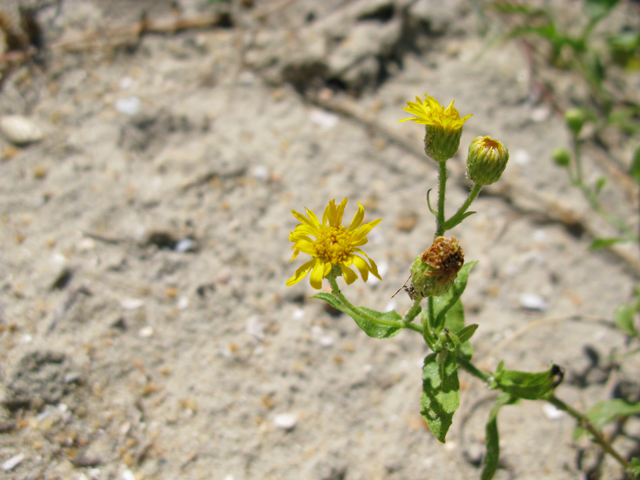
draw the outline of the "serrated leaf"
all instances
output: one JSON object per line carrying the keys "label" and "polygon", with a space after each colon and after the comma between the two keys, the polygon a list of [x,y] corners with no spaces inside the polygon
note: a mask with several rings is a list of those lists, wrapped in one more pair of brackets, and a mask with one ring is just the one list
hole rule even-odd
{"label": "serrated leaf", "polygon": [[555,364],[551,365],[549,369],[543,372],[527,372],[512,370],[503,370],[501,362],[494,376],[495,386],[499,388],[504,392],[516,397],[532,400],[536,400],[542,398],[557,386],[563,375],[562,369]]}
{"label": "serrated leaf", "polygon": [[455,355],[451,354],[447,355],[439,363],[437,354],[433,353],[425,358],[423,370],[423,393],[421,399],[421,413],[427,422],[431,431],[440,442],[444,443],[447,432],[452,423],[452,418],[459,405],[459,383]]}
{"label": "serrated leaf", "polygon": [[[435,322],[434,329],[438,334],[445,325],[445,317],[447,313],[456,303],[464,291],[467,283],[469,274],[473,268],[477,264],[477,260],[472,262],[465,263],[458,273],[453,285],[447,293],[443,295],[434,298],[434,310]],[[464,327],[464,318],[462,324],[459,328],[449,328],[455,332]]]}
{"label": "serrated leaf", "polygon": [[325,301],[337,309],[350,316],[367,335],[374,338],[389,338],[395,336],[400,332],[401,328],[381,325],[377,324],[366,318],[367,315],[385,320],[394,320],[392,321],[402,320],[402,318],[396,311],[380,312],[363,307],[356,307],[358,311],[353,311],[342,303],[339,299],[330,293],[320,292],[310,298],[317,298]]}
{"label": "serrated leaf", "polygon": [[631,305],[624,304],[619,306],[615,309],[614,316],[614,321],[618,327],[622,330],[628,335],[632,337],[638,336],[638,333],[635,327],[634,322],[636,314],[636,310],[635,306]]}
{"label": "serrated leaf", "polygon": [[499,440],[499,435],[497,421],[497,416],[499,411],[502,406],[517,403],[518,399],[507,394],[502,394],[497,398],[494,406],[491,411],[486,427],[486,440],[487,452],[484,459],[485,466],[482,472],[481,480],[491,480],[494,476],[498,468],[500,451]]}
{"label": "serrated leaf", "polygon": [[625,238],[601,238],[599,239],[595,239],[591,244],[589,248],[591,250],[599,249],[601,248],[605,248],[614,244],[619,243],[630,241],[629,239]]}

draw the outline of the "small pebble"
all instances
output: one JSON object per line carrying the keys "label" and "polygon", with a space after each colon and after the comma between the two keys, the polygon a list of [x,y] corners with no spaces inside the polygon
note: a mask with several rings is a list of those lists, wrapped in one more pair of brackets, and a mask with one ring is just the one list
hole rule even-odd
{"label": "small pebble", "polygon": [[298,415],[295,413],[282,413],[276,415],[273,420],[273,425],[281,429],[288,431],[292,430],[296,426],[298,419]]}
{"label": "small pebble", "polygon": [[539,229],[534,232],[533,238],[535,242],[539,243],[543,243],[546,239],[546,232],[543,230]]}
{"label": "small pebble", "polygon": [[119,85],[120,89],[124,90],[129,88],[131,87],[133,83],[133,79],[128,76],[124,76],[120,81]]}
{"label": "small pebble", "polygon": [[125,299],[121,301],[121,307],[126,310],[134,310],[139,308],[143,306],[144,305],[144,301],[140,299]]}
{"label": "small pebble", "polygon": [[192,239],[188,238],[184,238],[176,242],[174,249],[176,252],[183,253],[191,251],[195,243]]}
{"label": "small pebble", "polygon": [[146,326],[139,330],[139,336],[142,338],[147,338],[152,336],[154,332],[153,327],[149,326]]}
{"label": "small pebble", "polygon": [[17,115],[8,115],[10,116],[5,116],[0,119],[0,130],[6,139],[14,145],[24,145],[41,141],[43,138],[43,131],[33,122],[25,117]]}
{"label": "small pebble", "polygon": [[136,480],[135,476],[130,470],[126,470],[122,472],[122,480]]}
{"label": "small pebble", "polygon": [[304,309],[299,308],[299,309],[294,310],[292,314],[292,319],[295,320],[299,321],[304,319],[305,315],[305,313]]}
{"label": "small pebble", "polygon": [[255,340],[260,341],[264,340],[265,336],[264,326],[262,320],[257,316],[252,316],[247,320],[246,329],[247,333],[252,336]]}
{"label": "small pebble", "polygon": [[250,86],[254,84],[255,80],[255,74],[251,71],[247,70],[242,72],[238,75],[238,83],[241,85],[246,86]]}
{"label": "small pebble", "polygon": [[5,472],[13,470],[16,466],[17,466],[25,459],[25,455],[21,453],[12,457],[8,460],[6,461],[2,464],[2,468]]}
{"label": "small pebble", "polygon": [[257,165],[259,166],[255,166],[252,170],[252,176],[257,180],[263,181],[267,179],[268,177],[268,171],[266,167],[261,165]]}
{"label": "small pebble", "polygon": [[335,343],[334,338],[328,335],[325,335],[318,337],[318,341],[319,345],[325,348],[333,347],[334,341]]}
{"label": "small pebble", "polygon": [[397,306],[397,302],[394,300],[390,300],[385,307],[384,311],[387,312],[389,312],[395,310]]}
{"label": "small pebble", "polygon": [[560,410],[556,407],[555,406],[548,403],[546,403],[542,406],[544,414],[551,420],[557,420],[563,417],[564,416],[564,412]]}
{"label": "small pebble", "polygon": [[140,98],[135,96],[131,96],[116,100],[116,110],[120,113],[132,116],[139,112],[140,105]]}
{"label": "small pebble", "polygon": [[329,130],[336,126],[338,122],[339,118],[337,115],[330,112],[322,109],[315,108],[311,110],[310,117],[311,122],[321,127],[325,130]]}
{"label": "small pebble", "polygon": [[520,295],[519,299],[521,307],[527,310],[536,311],[542,312],[548,310],[548,303],[542,296],[534,294],[525,294]]}
{"label": "small pebble", "polygon": [[178,300],[176,305],[179,310],[184,310],[188,307],[189,303],[189,301],[188,297],[184,296],[181,296]]}
{"label": "small pebble", "polygon": [[522,149],[517,149],[513,155],[513,159],[515,163],[521,166],[527,165],[530,161],[531,156],[530,155],[527,151]]}
{"label": "small pebble", "polygon": [[95,241],[93,239],[89,238],[84,238],[79,242],[78,246],[78,250],[81,251],[90,251],[94,249],[96,245]]}

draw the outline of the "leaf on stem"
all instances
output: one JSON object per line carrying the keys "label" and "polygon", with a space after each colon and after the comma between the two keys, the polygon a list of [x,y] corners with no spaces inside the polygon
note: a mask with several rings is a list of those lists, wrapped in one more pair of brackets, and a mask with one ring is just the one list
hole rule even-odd
{"label": "leaf on stem", "polygon": [[452,418],[459,405],[459,383],[455,355],[448,354],[438,360],[438,354],[432,353],[425,358],[423,370],[423,393],[421,399],[421,414],[427,422],[431,431],[440,442],[444,443],[447,432],[452,422]]}
{"label": "leaf on stem", "polygon": [[[477,263],[477,261],[472,261],[464,264],[458,273],[455,281],[453,285],[447,293],[443,295],[434,298],[434,306],[435,324],[433,327],[438,334],[445,325],[447,312],[456,304],[466,287],[469,274],[473,268]],[[452,331],[456,332],[464,327],[464,316],[462,316],[462,324],[457,324],[458,329],[454,326],[448,326]]]}
{"label": "leaf on stem", "polygon": [[634,305],[622,304],[617,307],[614,313],[614,321],[619,328],[626,334],[632,337],[637,337],[639,334],[635,327],[634,322],[636,314],[636,308]]}
{"label": "leaf on stem", "polygon": [[[634,415],[640,413],[640,402],[636,403],[631,403],[621,399],[613,399],[596,403],[586,414],[589,419],[595,428],[599,430],[608,423],[620,417]],[[574,432],[574,439],[576,440],[582,436],[585,432],[580,426],[577,426]]]}
{"label": "leaf on stem", "polygon": [[617,243],[627,242],[631,239],[618,237],[616,238],[603,238],[595,239],[589,247],[590,250],[594,250],[608,247]]}
{"label": "leaf on stem", "polygon": [[310,298],[317,298],[325,301],[337,309],[350,316],[367,335],[374,338],[389,338],[398,334],[403,328],[397,327],[377,324],[366,316],[388,321],[401,321],[402,317],[395,311],[384,312],[380,312],[363,307],[357,307],[356,312],[346,306],[336,297],[330,293],[320,292]]}
{"label": "leaf on stem", "polygon": [[554,364],[551,365],[548,370],[541,372],[527,372],[512,370],[503,370],[503,361],[501,361],[493,378],[494,382],[493,387],[501,389],[504,392],[516,397],[532,400],[536,400],[542,398],[554,389],[562,380],[564,373],[561,367]]}
{"label": "leaf on stem", "polygon": [[584,5],[584,10],[587,15],[594,21],[598,21],[608,15],[611,10],[617,4],[619,0],[585,0]]}
{"label": "leaf on stem", "polygon": [[500,451],[499,440],[499,435],[497,423],[497,416],[499,411],[502,406],[517,403],[519,399],[503,392],[497,399],[494,406],[491,411],[486,427],[486,437],[487,453],[484,459],[485,466],[482,472],[481,480],[492,480],[498,467]]}

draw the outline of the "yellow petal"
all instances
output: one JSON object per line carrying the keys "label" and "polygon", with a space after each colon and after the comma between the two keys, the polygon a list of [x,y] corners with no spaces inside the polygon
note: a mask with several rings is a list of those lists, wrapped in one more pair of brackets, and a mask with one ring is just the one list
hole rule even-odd
{"label": "yellow petal", "polygon": [[324,278],[325,266],[325,261],[319,258],[316,258],[307,263],[313,263],[313,270],[310,276],[310,283],[313,288],[319,290],[322,288],[322,279]]}
{"label": "yellow petal", "polygon": [[364,218],[364,208],[358,201],[358,210],[356,213],[347,230],[351,231],[356,229],[362,222]]}
{"label": "yellow petal", "polygon": [[353,251],[361,254],[365,256],[368,260],[370,264],[369,269],[370,272],[379,279],[382,280],[378,272],[378,269],[376,264],[373,259],[370,258],[365,252],[358,248],[355,248]]}
{"label": "yellow petal", "polygon": [[362,278],[365,282],[368,280],[369,266],[364,259],[355,255],[350,255],[353,259],[353,263],[359,271]]}
{"label": "yellow petal", "polygon": [[359,227],[353,234],[351,238],[351,241],[354,246],[361,246],[367,243],[367,239],[366,236],[374,227],[380,223],[382,219],[377,219],[377,220],[370,222]]}
{"label": "yellow petal", "polygon": [[343,276],[345,280],[348,285],[352,284],[358,278],[356,273],[348,267],[343,264],[340,265]]}
{"label": "yellow petal", "polygon": [[304,278],[307,274],[313,267],[316,262],[314,258],[304,264],[298,268],[294,274],[286,283],[287,286],[291,286],[297,283]]}

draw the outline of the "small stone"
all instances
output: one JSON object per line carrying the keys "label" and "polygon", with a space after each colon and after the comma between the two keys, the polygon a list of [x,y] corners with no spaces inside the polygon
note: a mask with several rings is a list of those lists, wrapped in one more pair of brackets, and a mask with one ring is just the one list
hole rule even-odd
{"label": "small stone", "polygon": [[563,417],[564,416],[564,412],[560,410],[556,407],[553,405],[546,403],[542,406],[544,414],[551,420],[557,420]]}
{"label": "small stone", "polygon": [[144,301],[140,299],[125,299],[121,301],[121,307],[126,310],[134,310],[140,308],[144,305]]}
{"label": "small stone", "polygon": [[146,326],[139,330],[139,336],[142,338],[146,338],[151,337],[154,333],[154,328],[150,326]]}
{"label": "small stone", "polygon": [[264,340],[265,336],[264,325],[260,317],[256,316],[251,316],[247,321],[246,329],[248,334],[252,336],[255,340],[259,342]]}
{"label": "small stone", "polygon": [[140,105],[140,98],[135,96],[131,96],[116,100],[116,110],[120,113],[132,116],[139,112]]}
{"label": "small stone", "polygon": [[189,303],[189,301],[188,297],[184,296],[181,296],[178,300],[176,305],[179,310],[184,310],[188,307]]}
{"label": "small stone", "polygon": [[24,145],[41,141],[43,138],[43,132],[35,123],[25,117],[17,115],[8,115],[10,116],[5,116],[0,119],[0,130],[6,139],[14,145]]}
{"label": "small stone", "polygon": [[193,250],[193,248],[195,244],[194,240],[189,238],[183,238],[185,239],[178,240],[175,245],[174,250],[180,253],[185,253]]}
{"label": "small stone", "polygon": [[311,122],[321,127],[325,130],[329,130],[336,126],[338,122],[339,118],[337,115],[325,110],[317,108],[311,109],[310,118]]}
{"label": "small stone", "polygon": [[8,460],[3,463],[2,465],[2,469],[6,472],[13,470],[13,469],[17,466],[25,459],[25,455],[21,453],[12,457]]}
{"label": "small stone", "polygon": [[548,310],[548,303],[542,296],[534,294],[525,294],[520,295],[519,299],[521,307],[527,310],[542,312]]}
{"label": "small stone", "polygon": [[296,426],[298,419],[298,414],[294,413],[282,413],[276,415],[273,420],[273,425],[277,427],[286,431],[290,431]]}
{"label": "small stone", "polygon": [[134,474],[129,470],[126,470],[122,472],[122,480],[136,480],[136,478]]}
{"label": "small stone", "polygon": [[94,249],[96,245],[95,241],[93,239],[89,238],[84,238],[79,242],[78,246],[78,250],[81,251],[90,251]]}

